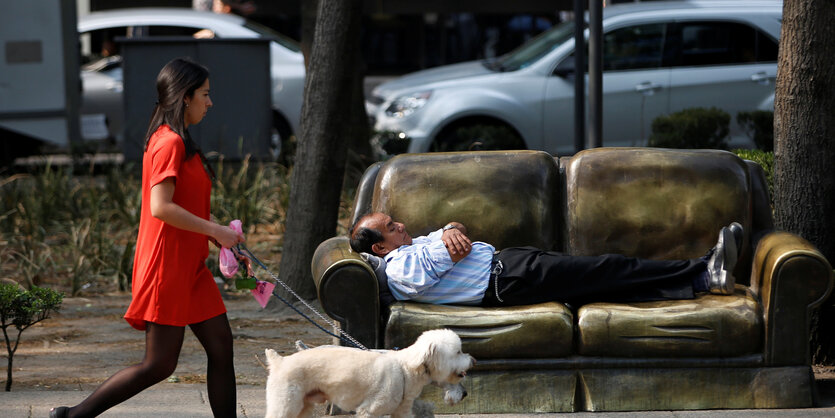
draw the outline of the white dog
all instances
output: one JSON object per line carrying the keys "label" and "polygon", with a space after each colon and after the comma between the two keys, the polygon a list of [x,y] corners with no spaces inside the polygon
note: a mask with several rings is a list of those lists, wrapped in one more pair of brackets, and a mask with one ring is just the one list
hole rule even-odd
{"label": "white dog", "polygon": [[266,389],[266,418],[290,418],[310,416],[315,403],[329,401],[345,411],[356,411],[357,415],[365,417],[389,415],[396,417],[412,417],[412,405],[426,384],[436,383],[444,387],[458,385],[474,362],[472,357],[462,352],[460,339],[453,331],[443,329],[424,332],[413,345],[398,351],[366,350],[344,347],[320,347],[301,351],[287,357],[282,357],[272,349],[265,350],[269,372]]}
{"label": "white dog", "polygon": [[[446,404],[451,405],[456,404],[468,395],[463,385],[462,380],[455,384],[432,382],[431,383],[439,387],[443,390],[443,397]],[[431,402],[423,401],[419,399],[415,399],[412,408],[412,416],[415,418],[434,418],[434,406]],[[296,350],[299,351],[307,350],[313,348],[308,346],[298,339],[295,343]],[[372,349],[371,351],[382,353],[386,353],[393,350],[377,349]],[[334,345],[326,345],[318,347],[339,347]]]}

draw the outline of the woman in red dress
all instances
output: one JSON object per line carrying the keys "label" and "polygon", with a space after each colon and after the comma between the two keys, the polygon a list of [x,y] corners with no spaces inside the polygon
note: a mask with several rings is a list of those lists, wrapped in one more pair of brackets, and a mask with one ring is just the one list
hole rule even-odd
{"label": "woman in red dress", "polygon": [[183,341],[185,325],[189,326],[204,348],[208,359],[207,382],[210,405],[215,417],[236,417],[236,393],[231,330],[220,293],[205,263],[208,253],[208,243],[211,239],[225,247],[232,247],[245,239],[230,228],[210,221],[211,168],[204,166],[204,157],[186,129],[201,121],[212,104],[209,94],[208,70],[197,63],[179,58],[168,63],[157,76],[158,100],[146,135],[143,162],[141,215],[134,262],[131,303],[124,317],[132,327],[146,332],[146,353],[142,362],[117,372],[77,406],[52,408],[50,417],[89,417],[96,416],[171,375],[175,370]]}

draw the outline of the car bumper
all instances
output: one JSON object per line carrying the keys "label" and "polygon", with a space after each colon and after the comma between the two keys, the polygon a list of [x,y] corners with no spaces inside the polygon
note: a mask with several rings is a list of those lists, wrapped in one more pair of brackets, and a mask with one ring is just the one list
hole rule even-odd
{"label": "car bumper", "polygon": [[422,152],[426,152],[429,150],[430,138],[425,131],[418,126],[413,126],[409,123],[411,118],[393,118],[379,113],[373,117],[374,135],[372,141],[372,145],[376,142],[381,151],[385,151],[385,155],[394,155],[407,152],[413,153]]}

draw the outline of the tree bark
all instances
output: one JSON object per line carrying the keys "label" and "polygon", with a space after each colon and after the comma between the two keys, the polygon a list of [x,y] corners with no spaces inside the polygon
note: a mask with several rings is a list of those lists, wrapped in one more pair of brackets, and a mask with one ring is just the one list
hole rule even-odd
{"label": "tree bark", "polygon": [[304,299],[314,299],[317,295],[311,278],[310,261],[317,245],[335,233],[349,141],[344,134],[350,123],[350,109],[353,93],[350,87],[357,79],[355,74],[362,7],[362,0],[331,0],[320,1],[306,80],[301,121],[301,137],[291,178],[291,187],[280,273],[281,278]]}
{"label": "tree bark", "polygon": [[[776,224],[778,228],[798,234],[815,244],[831,264],[835,259],[835,177],[831,173],[831,166],[835,158],[835,73],[835,23],[832,18],[835,14],[835,3],[825,0],[785,0],[784,5],[775,101],[775,149],[774,198]],[[812,341],[813,362],[831,364],[835,359],[835,299],[830,297],[813,318]]]}
{"label": "tree bark", "polygon": [[307,69],[309,64],[311,49],[315,34],[315,29],[316,17],[320,1],[318,0],[306,0],[301,2],[301,38],[300,45],[304,59],[305,69]]}
{"label": "tree bark", "polygon": [[[370,128],[368,122],[368,116],[365,110],[364,77],[366,68],[362,55],[362,51],[358,44],[356,50],[354,80],[350,81],[348,88],[352,90],[351,105],[346,108],[351,112],[350,119],[350,124],[345,127],[344,135],[349,141],[349,151],[347,152],[346,175],[344,182],[349,188],[355,187],[367,167],[374,162],[374,156],[369,142],[370,134]],[[302,38],[300,44],[302,52],[305,58],[305,68],[309,65],[311,47],[315,33],[316,15],[320,0],[303,1],[301,6]]]}
{"label": "tree bark", "polygon": [[350,188],[356,187],[366,168],[374,162],[374,158],[369,140],[371,136],[371,131],[368,120],[368,115],[365,109],[364,79],[365,67],[360,48],[356,48],[355,69],[352,80],[347,88],[351,89],[351,103],[348,109],[350,113],[350,123],[346,130],[347,137],[350,141],[347,155],[345,184]]}

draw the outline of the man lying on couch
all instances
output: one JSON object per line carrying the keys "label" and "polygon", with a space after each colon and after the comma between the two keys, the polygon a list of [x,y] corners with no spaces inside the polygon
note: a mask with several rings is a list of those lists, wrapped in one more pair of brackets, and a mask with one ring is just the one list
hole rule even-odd
{"label": "man lying on couch", "polygon": [[591,302],[632,302],[674,299],[693,299],[697,293],[733,294],[735,281],[732,272],[736,263],[743,233],[741,225],[735,222],[721,229],[717,243],[704,257],[688,260],[648,260],[613,254],[597,256],[575,256],[529,247],[513,247],[498,251],[490,244],[468,239],[465,225],[454,221],[426,236],[412,238],[402,223],[396,222],[388,215],[377,212],[361,216],[350,229],[350,244],[355,251],[383,257],[389,288],[396,299],[438,304],[497,306],[525,305],[553,301],[579,305]]}

